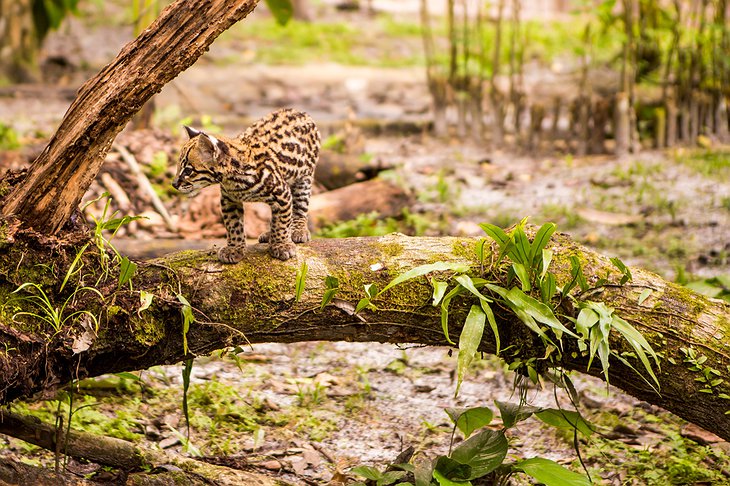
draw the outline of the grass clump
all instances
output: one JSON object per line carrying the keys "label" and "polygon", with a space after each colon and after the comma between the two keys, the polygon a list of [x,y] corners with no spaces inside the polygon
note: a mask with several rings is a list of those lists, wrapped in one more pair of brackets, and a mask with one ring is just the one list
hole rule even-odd
{"label": "grass clump", "polygon": [[688,151],[680,150],[675,156],[676,161],[688,167],[698,173],[706,177],[711,177],[716,180],[726,180],[730,179],[730,151],[724,150],[706,150]]}

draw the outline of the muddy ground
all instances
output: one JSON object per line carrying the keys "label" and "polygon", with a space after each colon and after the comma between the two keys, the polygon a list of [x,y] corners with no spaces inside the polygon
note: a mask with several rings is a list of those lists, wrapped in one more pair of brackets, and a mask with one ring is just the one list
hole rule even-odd
{"label": "muddy ground", "polygon": [[[383,175],[411,193],[414,201],[405,220],[393,222],[399,230],[429,234],[481,234],[477,223],[492,222],[506,227],[529,215],[534,223],[552,221],[579,241],[630,264],[650,268],[668,279],[706,277],[730,273],[730,163],[723,149],[644,152],[619,160],[609,155],[578,158],[554,148],[538,154],[525,154],[517,144],[502,149],[471,141],[433,139],[427,131],[430,105],[423,70],[418,67],[345,66],[328,62],[300,65],[258,64],[256,47],[235,32],[222,39],[205,57],[156,96],[155,129],[137,133],[126,131],[119,137],[147,167],[165,153],[169,167],[150,176],[160,187],[169,181],[180,141],[179,121],[190,116],[192,123],[214,125],[229,135],[243,129],[253,118],[284,105],[309,111],[327,136],[356,129],[355,153],[394,168]],[[252,466],[300,484],[325,484],[343,477],[352,466],[365,464],[383,467],[409,445],[430,456],[448,451],[450,430],[444,407],[493,406],[492,400],[518,401],[513,377],[495,357],[479,361],[455,399],[455,359],[447,349],[348,343],[259,344],[233,358],[205,357],[196,361],[192,390],[192,443],[203,455],[244,457]],[[663,411],[637,401],[595,379],[575,375],[584,411],[603,433],[583,443],[583,457],[594,478],[606,484],[730,484],[727,445]],[[168,366],[142,372],[143,385],[114,377],[87,385],[75,405],[95,404],[76,413],[75,426],[181,450],[181,366]],[[47,53],[69,56],[76,68],[58,75],[52,84],[6,88],[0,102],[0,120],[37,146],[56,127],[77,85],[132,35],[127,27],[102,28],[76,18],[74,26],[51,39]],[[570,435],[529,419],[512,432],[510,457],[544,456],[580,470]],[[168,245],[173,249],[201,236],[200,230],[172,232],[157,219],[118,240],[119,248],[139,248],[145,240],[176,236]],[[0,454],[50,465],[52,458],[17,440],[0,438]],[[175,221],[180,221],[192,205],[163,190],[163,199]],[[553,388],[528,390],[528,402],[537,405],[553,405]],[[55,402],[16,405],[49,416],[56,408]],[[21,164],[33,147],[2,155],[7,165]],[[72,462],[70,468],[83,474],[100,469]],[[152,208],[131,199],[132,209],[138,213]],[[404,42],[401,49],[418,52],[418,42]],[[410,126],[410,133],[398,133],[392,126]],[[101,186],[94,186],[87,199],[97,197]],[[362,224],[378,227],[377,218]],[[357,22],[374,21],[363,15]],[[373,120],[381,133],[374,135]],[[195,242],[205,248],[211,241]]]}

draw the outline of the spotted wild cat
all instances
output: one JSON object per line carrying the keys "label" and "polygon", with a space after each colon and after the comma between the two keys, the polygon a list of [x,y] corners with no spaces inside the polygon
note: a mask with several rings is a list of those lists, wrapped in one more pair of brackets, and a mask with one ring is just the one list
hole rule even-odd
{"label": "spotted wild cat", "polygon": [[314,172],[320,149],[320,134],[314,122],[308,114],[290,109],[283,109],[271,113],[253,124],[236,138],[213,136],[185,126],[190,138],[182,148],[173,187],[184,194],[193,196],[208,185],[221,184],[221,209],[227,233],[227,245],[218,251],[219,261],[226,263],[237,263],[243,258],[245,243],[243,202],[258,201],[267,203],[271,208],[272,217],[269,231],[259,237],[259,242],[268,242],[270,256],[284,261],[296,255],[296,244],[311,240],[307,225],[307,215]]}

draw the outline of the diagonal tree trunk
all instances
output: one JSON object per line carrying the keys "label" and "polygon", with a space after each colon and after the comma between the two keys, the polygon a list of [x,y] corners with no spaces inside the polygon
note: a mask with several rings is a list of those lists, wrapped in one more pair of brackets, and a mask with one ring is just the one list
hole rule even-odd
{"label": "diagonal tree trunk", "polygon": [[45,234],[54,234],[64,225],[78,205],[85,191],[97,175],[114,138],[150,97],[161,90],[164,85],[190,66],[206,51],[219,34],[252,12],[259,0],[178,0],[163,11],[154,23],[136,39],[124,47],[115,60],[82,86],[49,144],[33,164],[23,184],[18,186],[8,197],[0,210],[4,216],[14,215],[27,226]]}

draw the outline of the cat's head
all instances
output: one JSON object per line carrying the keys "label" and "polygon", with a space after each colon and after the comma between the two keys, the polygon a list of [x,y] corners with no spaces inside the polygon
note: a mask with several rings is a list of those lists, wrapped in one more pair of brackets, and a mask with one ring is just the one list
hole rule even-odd
{"label": "cat's head", "polygon": [[189,139],[181,149],[176,174],[172,186],[183,194],[194,195],[201,189],[207,186],[221,182],[220,166],[229,155],[229,147],[222,141],[201,131],[185,126]]}

